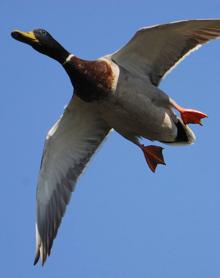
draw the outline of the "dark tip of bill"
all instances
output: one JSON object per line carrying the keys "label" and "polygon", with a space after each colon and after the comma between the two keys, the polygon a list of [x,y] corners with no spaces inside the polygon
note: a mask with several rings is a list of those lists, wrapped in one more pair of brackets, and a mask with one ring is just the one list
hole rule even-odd
{"label": "dark tip of bill", "polygon": [[18,32],[14,31],[13,32],[12,30],[11,35],[14,39],[17,39],[19,35],[18,36]]}
{"label": "dark tip of bill", "polygon": [[25,42],[25,41],[22,35],[17,31],[15,31],[11,32],[12,39],[13,38],[18,41]]}
{"label": "dark tip of bill", "polygon": [[19,31],[15,30],[16,31],[12,31],[11,34],[12,38],[13,38],[18,41],[22,42],[27,43],[28,39],[23,36]]}

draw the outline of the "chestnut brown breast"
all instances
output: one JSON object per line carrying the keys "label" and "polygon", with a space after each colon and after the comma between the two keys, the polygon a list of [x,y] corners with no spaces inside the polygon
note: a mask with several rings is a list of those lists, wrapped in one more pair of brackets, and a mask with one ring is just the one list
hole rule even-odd
{"label": "chestnut brown breast", "polygon": [[64,66],[70,78],[75,90],[75,93],[83,100],[87,102],[97,101],[103,98],[107,97],[108,93],[111,92],[114,78],[113,72],[111,66],[107,62],[103,60],[91,61],[86,61],[79,58],[74,55]]}

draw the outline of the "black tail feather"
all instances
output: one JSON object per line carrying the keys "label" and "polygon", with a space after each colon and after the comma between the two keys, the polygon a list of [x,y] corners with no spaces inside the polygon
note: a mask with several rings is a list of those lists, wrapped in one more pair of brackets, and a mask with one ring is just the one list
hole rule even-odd
{"label": "black tail feather", "polygon": [[177,134],[175,142],[188,142],[189,140],[186,130],[186,129],[183,124],[179,119],[176,125],[177,129]]}
{"label": "black tail feather", "polygon": [[175,144],[179,145],[192,144],[195,140],[195,136],[192,130],[187,126],[183,123],[181,119],[178,119],[177,123],[176,124],[177,131],[177,135],[174,141],[166,142],[168,141],[161,141],[162,143],[171,144],[175,145]]}

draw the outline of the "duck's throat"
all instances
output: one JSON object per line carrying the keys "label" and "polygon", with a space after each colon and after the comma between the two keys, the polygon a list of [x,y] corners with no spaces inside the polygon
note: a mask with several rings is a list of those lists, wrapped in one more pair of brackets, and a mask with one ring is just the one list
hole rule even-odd
{"label": "duck's throat", "polygon": [[61,45],[56,41],[54,40],[52,45],[51,46],[45,45],[46,46],[40,45],[34,45],[33,48],[37,50],[39,52],[50,57],[51,58],[56,60],[61,64],[63,64],[66,60],[70,53]]}

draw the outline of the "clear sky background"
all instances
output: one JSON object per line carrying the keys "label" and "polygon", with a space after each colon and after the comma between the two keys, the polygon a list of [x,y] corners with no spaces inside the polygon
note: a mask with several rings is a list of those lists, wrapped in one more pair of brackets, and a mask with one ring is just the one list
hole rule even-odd
{"label": "clear sky background", "polygon": [[44,267],[33,267],[35,248],[35,198],[36,184],[44,140],[46,133],[62,112],[72,93],[72,88],[67,76],[58,63],[36,52],[30,47],[15,41],[10,36],[10,32],[16,28],[27,31],[41,27],[46,29],[71,52],[85,59],[93,59],[115,51],[127,42],[137,29],[144,26],[184,19],[201,18],[220,18],[220,0],[200,1],[158,1],[112,1],[84,1],[49,1],[3,0],[0,4],[0,27],[1,107],[0,111],[1,143],[1,153],[0,157],[1,171],[0,216],[1,221],[0,238],[0,276],[18,278],[33,277],[60,278],[64,277],[91,278],[197,278],[220,278],[220,204],[219,159],[220,63],[220,40],[213,41],[188,57],[161,84],[161,88],[167,92],[181,104],[190,108],[196,108],[208,114],[209,118],[204,120],[204,127],[192,126],[197,136],[197,142],[191,147],[165,147],[164,155],[168,166],[159,166],[156,174],[152,174],[146,164],[142,153],[136,147],[114,132],[110,136],[90,164],[86,172],[80,179],[64,218],[50,256]]}

